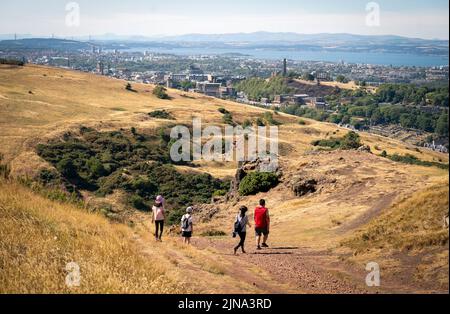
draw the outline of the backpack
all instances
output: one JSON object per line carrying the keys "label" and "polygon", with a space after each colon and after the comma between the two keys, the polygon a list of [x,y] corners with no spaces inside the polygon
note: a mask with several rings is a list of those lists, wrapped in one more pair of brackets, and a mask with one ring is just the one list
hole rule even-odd
{"label": "backpack", "polygon": [[243,227],[241,221],[242,223],[242,218],[240,222],[239,217],[239,215],[236,219],[234,226],[234,232],[236,233],[240,233],[242,231]]}
{"label": "backpack", "polygon": [[185,230],[189,229],[190,224],[189,221],[190,216],[186,215],[183,217],[182,224],[182,228]]}

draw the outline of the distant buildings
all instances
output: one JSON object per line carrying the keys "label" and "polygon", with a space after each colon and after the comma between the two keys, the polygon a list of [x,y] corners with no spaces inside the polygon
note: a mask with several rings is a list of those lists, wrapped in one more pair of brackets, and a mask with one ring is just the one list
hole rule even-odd
{"label": "distant buildings", "polygon": [[325,98],[319,97],[313,97],[309,99],[308,107],[318,110],[327,110],[329,106],[328,105],[324,99]]}
{"label": "distant buildings", "polygon": [[204,94],[208,96],[217,97],[219,98],[221,96],[221,92],[220,87],[221,89],[221,84],[219,83],[201,82],[197,82],[196,90],[199,92]]}
{"label": "distant buildings", "polygon": [[435,151],[443,153],[447,153],[449,152],[447,148],[443,145],[442,144],[438,144],[434,141],[431,143],[425,143],[424,146],[426,148]]}

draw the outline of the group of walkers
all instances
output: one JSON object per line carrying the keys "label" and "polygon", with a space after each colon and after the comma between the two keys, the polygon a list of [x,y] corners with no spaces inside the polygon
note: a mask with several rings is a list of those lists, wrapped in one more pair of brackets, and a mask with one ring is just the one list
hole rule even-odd
{"label": "group of walkers", "polygon": [[[152,221],[155,225],[155,240],[161,242],[166,218],[165,200],[160,194],[156,199],[154,204],[152,208]],[[193,229],[193,208],[189,206],[186,210],[186,214],[182,216],[181,223],[181,233],[184,240],[184,243],[189,244],[192,237]]]}
{"label": "group of walkers", "polygon": [[[270,217],[268,209],[266,207],[266,201],[262,198],[254,211],[254,217],[256,241],[256,249],[261,250],[269,247],[267,243],[270,230]],[[241,206],[234,222],[233,237],[235,238],[239,236],[240,241],[236,247],[233,248],[235,256],[240,248],[245,255],[245,243],[247,236],[247,227],[252,227],[249,220],[248,214],[248,208],[245,206]],[[155,225],[155,240],[161,242],[164,229],[164,225],[166,217],[165,200],[162,196],[158,196],[152,208],[152,221]],[[184,243],[190,245],[193,232],[193,207],[188,207],[185,214],[181,217],[181,233]]]}

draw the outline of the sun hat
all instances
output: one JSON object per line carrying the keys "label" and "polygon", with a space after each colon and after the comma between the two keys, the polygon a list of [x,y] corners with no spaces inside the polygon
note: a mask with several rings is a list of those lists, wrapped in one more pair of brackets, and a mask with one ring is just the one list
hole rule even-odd
{"label": "sun hat", "polygon": [[156,197],[156,202],[159,203],[164,204],[165,200],[165,199],[160,195]]}
{"label": "sun hat", "polygon": [[193,208],[192,207],[188,207],[186,210],[187,213],[190,214],[193,212]]}

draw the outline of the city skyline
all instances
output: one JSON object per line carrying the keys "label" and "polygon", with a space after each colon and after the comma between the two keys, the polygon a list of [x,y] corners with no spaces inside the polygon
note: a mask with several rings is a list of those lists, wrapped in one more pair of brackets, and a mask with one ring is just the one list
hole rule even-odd
{"label": "city skyline", "polygon": [[[90,35],[114,34],[128,36],[144,36],[149,37],[191,34],[216,34],[265,32],[290,32],[304,34],[333,33],[346,33],[364,35],[394,35],[417,38],[449,40],[449,32],[448,1],[434,0],[426,2],[420,1],[391,1],[381,0],[375,2],[380,10],[378,25],[367,25],[367,15],[373,13],[373,6],[366,7],[370,1],[360,0],[352,0],[341,2],[322,0],[314,2],[286,0],[272,1],[261,1],[251,0],[241,1],[231,0],[226,3],[212,3],[205,0],[200,0],[187,2],[175,0],[162,4],[156,1],[135,0],[126,3],[118,1],[98,1],[94,3],[84,0],[74,2],[79,6],[80,25],[67,25],[66,18],[70,11],[66,10],[67,1],[58,1],[46,0],[38,2],[25,0],[3,3],[3,9],[0,13],[0,34],[29,34],[40,36],[77,37]],[[23,16],[28,16],[24,22]]]}

